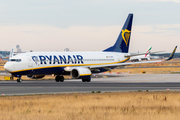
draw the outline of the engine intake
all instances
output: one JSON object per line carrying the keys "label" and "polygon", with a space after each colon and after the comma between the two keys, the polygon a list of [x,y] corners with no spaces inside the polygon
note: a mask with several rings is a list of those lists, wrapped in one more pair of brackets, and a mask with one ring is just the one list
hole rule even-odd
{"label": "engine intake", "polygon": [[72,78],[80,79],[81,78],[85,78],[91,76],[92,73],[91,72],[88,68],[76,67],[78,68],[74,68],[71,72],[70,74]]}

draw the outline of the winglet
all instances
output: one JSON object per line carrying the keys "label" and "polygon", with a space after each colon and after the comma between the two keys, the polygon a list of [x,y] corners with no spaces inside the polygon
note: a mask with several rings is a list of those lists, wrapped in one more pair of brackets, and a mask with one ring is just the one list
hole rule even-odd
{"label": "winglet", "polygon": [[172,59],[177,48],[177,46],[176,46],[171,54],[168,59],[164,60],[167,61],[168,61]]}

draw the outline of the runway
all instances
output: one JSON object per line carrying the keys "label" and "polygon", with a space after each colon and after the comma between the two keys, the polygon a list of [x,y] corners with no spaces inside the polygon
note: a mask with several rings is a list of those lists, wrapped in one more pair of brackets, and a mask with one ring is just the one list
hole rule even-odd
{"label": "runway", "polygon": [[127,74],[127,75],[115,75],[110,76],[107,78],[93,78],[91,83],[84,83],[79,80],[64,80],[66,81],[62,83],[60,82],[55,82],[55,80],[39,80],[23,81],[22,83],[18,83],[15,81],[0,81],[0,94],[11,95],[19,95],[40,94],[46,94],[67,93],[89,93],[93,91],[109,92],[116,91],[139,91],[137,90],[161,91],[169,89],[175,91],[179,91],[180,89],[180,75],[178,74],[139,74],[131,75]]}

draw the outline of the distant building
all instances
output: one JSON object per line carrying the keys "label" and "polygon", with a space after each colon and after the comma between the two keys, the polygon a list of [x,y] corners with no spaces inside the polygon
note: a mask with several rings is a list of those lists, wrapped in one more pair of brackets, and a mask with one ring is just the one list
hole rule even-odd
{"label": "distant building", "polygon": [[0,51],[0,59],[3,60],[8,60],[9,59],[10,51]]}
{"label": "distant building", "polygon": [[21,53],[25,53],[26,52],[22,52],[21,48],[20,50],[20,45],[16,45],[17,52],[13,52],[13,56],[14,56]]}
{"label": "distant building", "polygon": [[65,52],[69,52],[71,50],[69,48],[65,48],[64,50]]}
{"label": "distant building", "polygon": [[20,45],[18,45],[16,46],[17,52],[17,53],[21,53]]}

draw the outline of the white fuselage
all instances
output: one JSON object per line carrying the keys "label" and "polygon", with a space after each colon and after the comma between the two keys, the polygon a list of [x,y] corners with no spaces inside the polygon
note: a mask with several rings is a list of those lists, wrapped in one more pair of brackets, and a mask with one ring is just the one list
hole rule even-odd
{"label": "white fuselage", "polygon": [[[128,59],[124,57],[124,53],[112,52],[31,52],[29,53],[24,53],[14,56],[5,64],[4,68],[8,71],[13,74],[22,74],[22,75],[30,73],[39,74],[54,74],[57,72],[61,72],[59,71],[64,70],[65,67],[73,67],[86,66],[99,65],[114,64],[122,62],[124,62]],[[58,69],[61,68],[63,69]]]}

